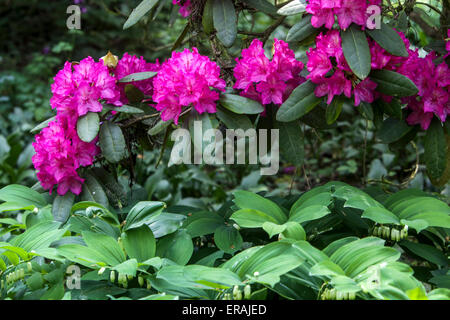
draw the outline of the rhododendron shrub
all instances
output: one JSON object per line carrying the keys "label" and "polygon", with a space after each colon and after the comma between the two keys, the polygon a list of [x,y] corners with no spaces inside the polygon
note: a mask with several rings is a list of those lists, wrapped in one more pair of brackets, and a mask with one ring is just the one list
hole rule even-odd
{"label": "rhododendron shrub", "polygon": [[[270,2],[221,0],[194,1],[190,0],[172,0],[167,6],[177,5],[187,27],[175,42],[171,54],[154,61],[147,61],[141,56],[124,53],[120,59],[110,53],[99,60],[89,57],[77,62],[67,62],[54,78],[50,103],[57,115],[36,137],[33,161],[39,181],[45,189],[63,196],[69,192],[83,196],[84,184],[101,185],[93,172],[101,166],[112,172],[118,167],[129,170],[131,179],[139,148],[164,147],[172,130],[180,127],[193,129],[193,121],[199,120],[207,128],[275,128],[281,131],[280,150],[283,159],[297,168],[303,167],[305,148],[304,136],[307,129],[322,130],[338,124],[341,114],[352,112],[351,117],[364,117],[368,127],[374,130],[374,140],[399,149],[412,141],[423,145],[426,155],[423,161],[433,184],[444,185],[450,178],[448,116],[450,109],[449,40],[450,32],[446,26],[441,27],[439,34],[432,35],[438,43],[424,49],[410,35],[409,28],[418,23],[416,16],[410,17],[410,10],[396,5],[384,6],[380,0],[294,0],[275,6]],[[150,1],[133,10],[123,28],[130,28],[149,12],[158,13],[155,9],[157,1]],[[254,29],[243,17],[256,12],[263,12],[274,22],[264,31]],[[381,7],[380,25],[368,27],[368,20],[374,18],[372,5]]]}

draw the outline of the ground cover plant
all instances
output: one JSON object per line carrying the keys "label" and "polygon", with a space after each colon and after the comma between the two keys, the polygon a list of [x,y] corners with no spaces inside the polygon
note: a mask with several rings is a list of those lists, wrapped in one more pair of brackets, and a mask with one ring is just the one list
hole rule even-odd
{"label": "ground cover plant", "polygon": [[20,43],[6,38],[0,52],[0,62],[9,68],[0,71],[0,102],[5,111],[0,116],[0,299],[83,300],[178,300],[448,300],[450,296],[449,242],[450,216],[450,128],[447,116],[450,111],[450,1],[312,0],[271,1],[235,0],[147,0],[133,1],[73,1],[77,12],[69,19],[81,19],[81,27],[66,31],[67,5],[55,5],[65,17],[58,17],[39,1],[8,3],[2,13],[12,17],[28,9],[34,14],[56,17],[42,27],[55,29],[50,39],[18,28],[16,37],[34,39]]}

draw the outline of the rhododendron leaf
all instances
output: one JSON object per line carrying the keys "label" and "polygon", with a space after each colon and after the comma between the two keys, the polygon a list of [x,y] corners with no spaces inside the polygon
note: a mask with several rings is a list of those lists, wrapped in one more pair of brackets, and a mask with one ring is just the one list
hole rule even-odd
{"label": "rhododendron leaf", "polygon": [[203,11],[202,21],[203,29],[206,34],[210,34],[214,32],[214,28],[213,11],[213,0],[207,0],[204,7],[204,13]]}
{"label": "rhododendron leaf", "polygon": [[81,199],[84,201],[89,201],[98,203],[106,207],[109,205],[108,199],[104,190],[100,183],[95,177],[90,174],[84,174],[83,177],[85,179],[81,195]]}
{"label": "rhododendron leaf", "polygon": [[431,180],[433,184],[434,185],[438,187],[442,187],[446,185],[450,180],[450,135],[446,134],[447,151],[446,162],[446,166],[445,170],[441,176],[437,179],[433,179],[433,177]]}
{"label": "rhododendron leaf", "polygon": [[370,79],[378,84],[376,90],[386,95],[392,96],[403,97],[416,95],[418,93],[418,89],[414,83],[414,82],[405,76],[396,72],[387,70],[374,70],[370,75]]}
{"label": "rhododendron leaf", "polygon": [[302,41],[309,37],[310,36],[316,33],[318,29],[314,28],[311,24],[312,15],[308,15],[304,17],[303,17],[300,22],[296,23],[289,31],[286,38],[286,41],[290,42],[295,41]]}
{"label": "rhododendron leaf", "polygon": [[100,125],[100,120],[98,114],[99,113],[89,112],[87,114],[79,118],[77,122],[77,133],[79,138],[83,141],[88,143],[93,141],[97,136],[99,131]]}
{"label": "rhododendron leaf", "polygon": [[272,15],[276,15],[278,9],[271,3],[266,0],[243,0],[243,2],[244,2],[250,6],[267,14]]}
{"label": "rhododendron leaf", "polygon": [[259,114],[264,111],[264,107],[258,102],[248,98],[237,95],[231,94],[222,94],[220,98],[219,102],[222,106],[231,111],[238,114]]}
{"label": "rhododendron leaf", "polygon": [[126,76],[118,80],[118,82],[125,83],[137,81],[140,81],[149,79],[153,77],[158,73],[156,72],[137,72],[139,73],[134,73]]}
{"label": "rhododendron leaf", "polygon": [[115,124],[110,122],[106,122],[101,125],[100,131],[99,142],[102,153],[108,162],[117,163],[125,157],[126,153],[126,148],[125,139],[122,132],[121,128]]}
{"label": "rhododendron leaf", "polygon": [[405,121],[399,120],[395,118],[387,118],[383,123],[378,133],[378,138],[384,143],[389,144],[398,141],[413,129],[413,127],[409,126]]}
{"label": "rhododendron leaf", "polygon": [[276,116],[276,120],[283,122],[291,122],[296,120],[300,118],[308,113],[318,105],[322,99],[317,97],[314,92],[315,86],[310,80],[297,87],[290,96],[279,109]]}
{"label": "rhododendron leaf", "polygon": [[335,98],[331,104],[327,106],[326,112],[326,116],[327,124],[331,125],[332,124],[337,121],[342,111],[344,103],[344,100],[339,98]]}
{"label": "rhododendron leaf", "polygon": [[349,66],[355,74],[359,79],[364,80],[369,74],[371,70],[371,54],[368,42],[365,33],[361,31],[359,26],[352,25],[350,28],[344,31],[341,31],[342,42],[342,46],[344,54]]}
{"label": "rhododendron leaf", "polygon": [[123,28],[124,30],[134,25],[135,24],[157,4],[159,0],[143,0],[131,13],[124,25]]}
{"label": "rhododendron leaf", "polygon": [[278,14],[287,16],[302,13],[306,11],[306,7],[307,5],[305,0],[294,0],[289,3],[278,10]]}
{"label": "rhododendron leaf", "polygon": [[221,122],[222,121],[225,124],[228,129],[240,129],[247,130],[253,128],[253,125],[249,118],[245,115],[235,114],[229,111],[219,108],[217,110],[217,116]]}
{"label": "rhododendron leaf", "polygon": [[288,123],[277,122],[275,127],[279,129],[280,143],[280,150],[281,154],[285,159],[296,167],[300,167],[303,165],[304,161],[305,152],[304,147],[304,138],[303,133],[301,129],[300,123],[296,122],[292,122]]}
{"label": "rhododendron leaf", "polygon": [[144,93],[135,86],[131,84],[127,84],[125,87],[125,92],[126,96],[130,103],[141,103],[144,98]]}
{"label": "rhododendron leaf", "polygon": [[155,126],[148,130],[148,134],[152,136],[159,134],[161,132],[173,123],[173,121],[172,120],[166,121],[160,120]]}
{"label": "rhododendron leaf", "polygon": [[106,107],[111,110],[113,111],[130,114],[135,114],[144,113],[144,110],[134,107],[128,105],[116,106],[108,105],[104,107]]}
{"label": "rhododendron leaf", "polygon": [[374,104],[375,107],[374,110],[378,109],[376,108],[380,108],[383,110],[380,112],[383,112],[390,116],[391,116],[400,120],[402,120],[403,116],[402,111],[402,106],[400,102],[396,99],[394,99],[390,102],[386,102],[382,99],[378,99]]}
{"label": "rhododendron leaf", "polygon": [[75,199],[75,195],[71,192],[69,191],[63,196],[59,196],[59,195],[54,199],[52,207],[52,213],[55,221],[62,222],[62,223],[66,222],[71,213],[71,209]]}
{"label": "rhododendron leaf", "polygon": [[424,145],[425,149],[424,158],[427,169],[428,176],[433,179],[438,179],[442,176],[445,171],[447,163],[447,154],[450,150],[448,149],[447,140],[445,136],[444,130],[439,120],[436,117],[432,122],[429,128],[426,133],[424,140]]}
{"label": "rhododendron leaf", "polygon": [[383,48],[390,53],[396,56],[408,57],[408,52],[404,43],[402,39],[399,35],[394,29],[387,25],[381,22],[381,28],[379,29],[367,30],[367,32],[371,38],[372,38]]}
{"label": "rhododendron leaf", "polygon": [[233,1],[229,0],[214,0],[213,7],[213,12],[214,26],[217,31],[217,36],[224,46],[228,47],[232,46],[236,38],[237,34],[237,21],[235,9]]}
{"label": "rhododendron leaf", "polygon": [[48,126],[50,122],[51,122],[56,120],[56,116],[54,116],[42,122],[32,129],[31,128],[30,133],[35,133]]}
{"label": "rhododendron leaf", "polygon": [[237,229],[231,226],[224,225],[218,228],[217,228],[214,234],[214,241],[219,249],[226,253],[232,254],[236,251],[240,250],[242,247],[243,241],[242,237]]}

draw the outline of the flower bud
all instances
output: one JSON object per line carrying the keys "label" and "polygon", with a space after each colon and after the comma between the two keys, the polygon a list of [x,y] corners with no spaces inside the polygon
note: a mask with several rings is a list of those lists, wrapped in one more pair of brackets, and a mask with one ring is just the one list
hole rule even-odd
{"label": "flower bud", "polygon": [[151,282],[148,278],[146,281],[146,286],[147,284],[146,288],[147,286],[147,290],[150,290],[152,286],[151,287]]}
{"label": "flower bud", "polygon": [[109,51],[108,51],[107,55],[104,56],[99,59],[102,60],[105,66],[106,66],[109,68],[114,68],[117,66],[118,62],[118,57],[114,55]]}
{"label": "flower bud", "polygon": [[251,287],[250,285],[246,285],[244,288],[244,299],[249,300],[251,297]]}
{"label": "flower bud", "polygon": [[114,283],[115,281],[115,271],[112,270],[110,273],[110,279],[111,283]]}
{"label": "flower bud", "polygon": [[106,269],[104,268],[106,267],[101,267],[98,272],[98,275],[102,275]]}
{"label": "flower bud", "polygon": [[31,262],[27,262],[27,268],[28,272],[32,272],[32,263]]}
{"label": "flower bud", "polygon": [[139,286],[142,287],[144,286],[144,278],[141,276],[139,276],[138,279]]}

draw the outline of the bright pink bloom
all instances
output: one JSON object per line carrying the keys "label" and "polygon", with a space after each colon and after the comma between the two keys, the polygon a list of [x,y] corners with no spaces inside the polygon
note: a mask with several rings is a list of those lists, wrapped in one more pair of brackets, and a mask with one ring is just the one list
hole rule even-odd
{"label": "bright pink bloom", "polygon": [[242,49],[242,58],[236,59],[237,64],[234,70],[234,74],[236,81],[234,88],[243,90],[240,95],[257,101],[265,105],[272,103],[280,105],[284,102],[295,87],[304,82],[304,78],[299,75],[304,66],[302,62],[296,60],[295,55],[286,42],[276,39],[274,40],[273,53],[273,59],[271,60],[266,56],[262,42],[255,38],[248,49]]}
{"label": "bright pink bloom", "polygon": [[180,6],[180,14],[184,17],[188,17],[191,13],[192,8],[191,7],[191,0],[172,0],[172,3],[177,5]]}
{"label": "bright pink bloom", "polygon": [[224,80],[220,79],[220,69],[216,63],[211,61],[208,57],[199,54],[197,48],[193,48],[191,53],[190,49],[186,49],[182,52],[173,52],[172,57],[162,64],[161,68],[153,83],[154,87],[153,100],[157,102],[156,109],[162,111],[161,117],[164,122],[173,118],[176,125],[183,107],[193,106],[197,112],[201,114],[205,112],[212,113],[216,113],[216,102],[219,98],[219,93],[210,89],[213,88],[222,91],[224,91],[226,85]]}
{"label": "bright pink bloom", "polygon": [[[137,56],[125,53],[121,59],[118,62],[114,72],[116,79],[119,80],[129,75],[134,73],[149,72],[155,72],[159,71],[160,67],[158,60],[154,64],[146,62],[142,56],[138,58]],[[125,85],[131,84],[138,88],[144,95],[148,96],[152,96],[153,92],[153,78],[129,83],[117,83],[120,90],[120,101],[125,104],[127,104],[128,100],[125,93]]]}

